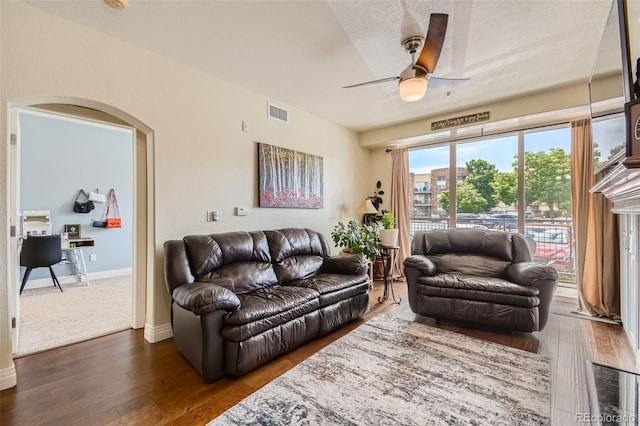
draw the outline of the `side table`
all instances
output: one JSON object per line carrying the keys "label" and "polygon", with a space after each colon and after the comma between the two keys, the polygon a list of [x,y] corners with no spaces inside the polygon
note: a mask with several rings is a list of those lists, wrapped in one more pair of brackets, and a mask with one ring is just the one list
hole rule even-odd
{"label": "side table", "polygon": [[395,267],[396,256],[400,246],[381,246],[381,255],[383,264],[384,276],[384,294],[378,298],[378,303],[383,303],[388,299],[390,294],[393,301],[393,303],[400,304],[402,300],[400,297],[396,298],[393,286],[393,275]]}

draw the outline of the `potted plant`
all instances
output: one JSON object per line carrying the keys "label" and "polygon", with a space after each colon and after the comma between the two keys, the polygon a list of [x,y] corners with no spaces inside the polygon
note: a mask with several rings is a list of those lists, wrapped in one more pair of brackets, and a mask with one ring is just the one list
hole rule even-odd
{"label": "potted plant", "polygon": [[378,212],[373,214],[365,214],[363,218],[363,222],[369,224],[376,224],[379,220],[379,215],[384,212],[381,208],[381,204],[383,204],[383,200],[380,195],[384,195],[384,191],[381,189],[382,185],[380,180],[376,181],[376,186],[372,196],[367,197],[367,198]]}
{"label": "potted plant", "polygon": [[381,221],[383,227],[379,232],[382,246],[396,246],[398,237],[398,230],[395,226],[393,213],[389,212],[385,212],[382,216]]}
{"label": "potted plant", "polygon": [[348,252],[359,254],[363,254],[372,262],[374,262],[379,252],[381,244],[378,228],[372,225],[363,224],[355,220],[351,220],[347,223],[338,222],[331,234],[332,239],[336,246],[345,248]]}

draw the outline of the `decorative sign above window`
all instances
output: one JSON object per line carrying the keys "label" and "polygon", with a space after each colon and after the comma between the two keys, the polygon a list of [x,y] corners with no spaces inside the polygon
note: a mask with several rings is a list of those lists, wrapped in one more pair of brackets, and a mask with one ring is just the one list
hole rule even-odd
{"label": "decorative sign above window", "polygon": [[489,120],[491,112],[487,111],[477,113],[453,118],[451,118],[442,120],[431,123],[431,131],[440,130],[448,128],[453,127],[485,121]]}

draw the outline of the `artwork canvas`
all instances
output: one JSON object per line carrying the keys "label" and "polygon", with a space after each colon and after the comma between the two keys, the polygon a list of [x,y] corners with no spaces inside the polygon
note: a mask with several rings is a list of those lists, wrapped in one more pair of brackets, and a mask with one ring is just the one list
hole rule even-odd
{"label": "artwork canvas", "polygon": [[262,143],[258,143],[259,207],[291,208],[302,208],[319,209],[323,207],[323,161],[322,157]]}

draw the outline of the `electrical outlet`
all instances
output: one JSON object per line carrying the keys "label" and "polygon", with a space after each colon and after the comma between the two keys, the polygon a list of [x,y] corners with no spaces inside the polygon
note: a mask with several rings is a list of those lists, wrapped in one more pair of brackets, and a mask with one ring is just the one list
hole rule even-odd
{"label": "electrical outlet", "polygon": [[95,254],[91,254],[90,257],[90,262],[96,262],[97,260],[97,255]]}

